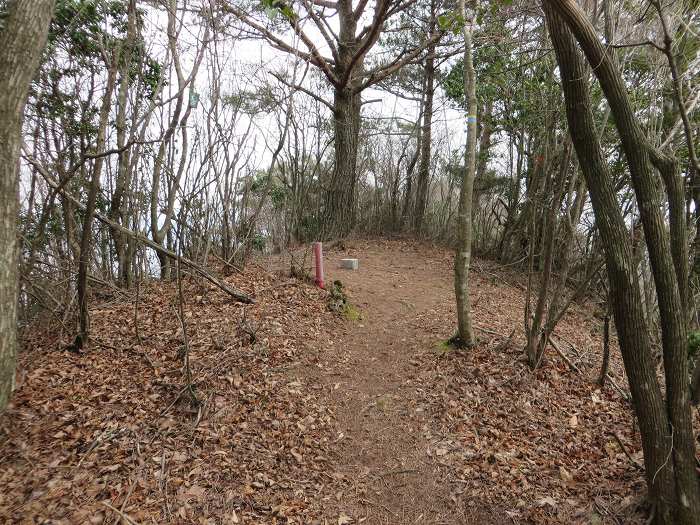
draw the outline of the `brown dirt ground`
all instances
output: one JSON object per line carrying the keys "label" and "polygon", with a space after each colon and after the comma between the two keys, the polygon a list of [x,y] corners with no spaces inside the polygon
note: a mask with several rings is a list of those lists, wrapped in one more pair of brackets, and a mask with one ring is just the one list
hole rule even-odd
{"label": "brown dirt ground", "polygon": [[[593,383],[600,360],[600,321],[593,317],[592,307],[575,305],[556,331],[561,344],[584,375],[574,374],[558,356],[548,356],[542,368],[533,375],[522,361],[522,314],[525,294],[521,275],[476,260],[472,274],[473,310],[480,341],[478,347],[467,353],[448,351],[443,343],[453,333],[455,320],[451,253],[445,249],[412,242],[378,241],[348,241],[326,253],[326,281],[341,280],[362,317],[346,321],[343,332],[330,344],[320,341],[319,368],[301,374],[304,382],[324,384],[325,403],[334,407],[338,425],[333,458],[336,497],[315,502],[328,524],[346,516],[358,522],[382,524],[435,523],[630,523],[638,520],[643,482],[639,470],[632,466],[612,434],[617,434],[637,460],[641,457],[628,406],[611,386],[600,392]],[[359,271],[340,270],[339,260],[345,257],[359,257]],[[611,372],[618,384],[626,385],[620,362],[614,355]],[[508,344],[496,334],[508,335],[515,329],[514,339]]]}
{"label": "brown dirt ground", "polygon": [[[441,308],[452,300],[451,280],[441,271],[435,271],[434,260],[407,246],[398,244],[374,246],[368,243],[343,252],[331,251],[327,257],[328,281],[340,280],[349,293],[351,304],[360,310],[360,318],[352,322],[334,348],[324,354],[327,372],[322,379],[329,388],[331,404],[337,406],[338,426],[340,431],[338,473],[347,484],[339,495],[339,513],[379,524],[420,523],[491,523],[483,514],[475,513],[455,515],[444,485],[445,472],[434,457],[434,447],[426,433],[430,416],[421,408],[420,381],[415,381],[421,365],[414,358],[436,344],[435,337],[414,324],[417,314]],[[339,269],[339,259],[347,255],[359,257],[361,263],[358,272]]]}
{"label": "brown dirt ground", "polygon": [[[522,362],[523,287],[518,272],[476,260],[472,277],[472,308],[480,336],[479,346],[467,352],[450,351],[443,343],[455,330],[450,251],[408,241],[354,240],[326,252],[327,281],[341,280],[360,318],[347,319],[327,311],[327,293],[288,277],[289,257],[267,257],[225,280],[258,298],[256,304],[245,308],[206,284],[187,278],[185,316],[189,331],[193,372],[201,405],[196,409],[182,398],[181,327],[176,313],[177,297],[172,283],[149,283],[142,292],[139,310],[140,342],[133,327],[133,296],[116,296],[92,309],[95,346],[85,356],[59,350],[70,337],[41,324],[25,331],[17,391],[8,412],[0,418],[0,522],[29,524],[114,523],[253,524],[502,524],[637,523],[644,519],[639,505],[644,486],[641,473],[619,445],[620,441],[634,460],[640,459],[639,442],[628,405],[610,385],[601,391],[593,383],[600,361],[600,324],[590,305],[574,305],[556,330],[562,348],[582,373],[575,373],[552,351],[534,374]],[[610,370],[618,385],[626,385],[619,358],[615,351]],[[340,257],[359,257],[359,271],[339,270]]]}

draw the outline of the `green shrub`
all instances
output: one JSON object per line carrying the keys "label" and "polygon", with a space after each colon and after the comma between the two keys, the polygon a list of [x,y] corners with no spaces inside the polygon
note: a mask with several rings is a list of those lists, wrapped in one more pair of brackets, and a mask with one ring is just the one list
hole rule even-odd
{"label": "green shrub", "polygon": [[261,252],[264,251],[266,244],[266,240],[265,238],[262,234],[258,233],[254,235],[254,236],[251,243],[253,248],[256,250]]}
{"label": "green shrub", "polygon": [[698,350],[700,349],[700,330],[691,331],[688,335],[688,355],[689,359],[694,359],[699,354]]}

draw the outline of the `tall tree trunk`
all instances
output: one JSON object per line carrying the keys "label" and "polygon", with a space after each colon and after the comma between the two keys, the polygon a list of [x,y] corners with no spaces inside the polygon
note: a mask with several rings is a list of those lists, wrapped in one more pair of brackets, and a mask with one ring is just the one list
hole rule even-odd
{"label": "tall tree trunk", "polygon": [[105,148],[107,126],[111,105],[111,101],[116,79],[118,54],[116,50],[109,69],[106,89],[101,106],[95,150],[97,157],[94,162],[82,230],[79,264],[77,278],[77,296],[79,308],[79,332],[74,343],[75,350],[79,350],[87,341],[89,334],[88,285],[88,276],[89,264],[92,257],[92,226],[99,189],[104,158],[102,154]]}
{"label": "tall tree trunk", "polygon": [[[423,227],[423,220],[427,205],[430,176],[430,170],[432,138],[432,129],[435,71],[435,58],[436,44],[430,44],[427,49],[427,55],[423,72],[425,79],[424,84],[423,119],[420,144],[420,158],[417,176],[416,195],[414,213],[414,220],[413,229],[419,235]],[[431,38],[436,29],[436,0],[431,0],[431,13],[429,23],[429,34]]]}
{"label": "tall tree trunk", "polygon": [[460,193],[457,230],[458,234],[458,239],[455,257],[455,270],[454,275],[457,312],[458,338],[458,344],[471,347],[475,342],[471,320],[469,290],[469,271],[471,259],[472,229],[472,215],[473,189],[476,165],[476,142],[477,120],[476,77],[472,57],[472,18],[467,19],[465,5],[465,0],[460,0],[459,7],[464,24],[463,31],[465,43],[464,60],[464,90],[467,101],[467,138],[465,158],[465,168]]}
{"label": "tall tree trunk", "polygon": [[345,87],[334,91],[334,124],[335,140],[334,155],[335,165],[325,203],[324,237],[343,236],[347,234],[354,228],[356,219],[355,200],[355,192],[357,180],[357,163],[359,136],[361,117],[361,97],[359,93],[355,93],[351,87]]}
{"label": "tall tree trunk", "polygon": [[0,413],[4,410],[8,402],[13,388],[16,357],[16,328],[18,281],[18,260],[16,236],[17,232],[19,163],[22,125],[25,106],[31,81],[39,65],[41,54],[46,42],[49,26],[54,10],[54,0],[11,0],[7,6],[8,14],[4,21],[4,27],[0,33]]}
{"label": "tall tree trunk", "polygon": [[[127,34],[119,67],[120,81],[117,97],[117,113],[115,125],[117,134],[117,148],[120,149],[115,186],[110,205],[109,215],[110,219],[124,225],[126,218],[126,208],[124,204],[124,197],[131,175],[130,165],[131,161],[131,152],[126,146],[127,142],[126,123],[126,112],[128,103],[129,73],[132,57],[132,51],[136,35],[136,0],[129,0]],[[129,288],[131,279],[131,254],[130,239],[122,234],[117,230],[111,229],[118,265],[118,280],[122,286]]]}
{"label": "tall tree trunk", "polygon": [[[650,497],[654,505],[656,522],[662,524],[680,523],[697,524],[700,514],[688,512],[697,496],[697,479],[687,480],[685,468],[678,468],[679,456],[685,452],[678,440],[685,429],[674,426],[673,399],[669,395],[667,411],[656,376],[648,328],[646,324],[631,243],[624,220],[618,206],[615,192],[606,162],[602,154],[594,123],[587,80],[589,73],[567,26],[569,19],[559,16],[561,2],[545,0],[544,7],[552,40],[560,67],[570,132],[589,190],[606,257],[611,300],[618,337],[641,434]],[[595,70],[599,69],[602,63],[598,60]],[[694,469],[694,453],[690,465]],[[685,381],[687,393],[687,375]]]}
{"label": "tall tree trunk", "polygon": [[[676,523],[700,523],[700,486],[696,470],[695,441],[692,426],[687,349],[687,320],[686,313],[688,282],[688,261],[683,186],[674,161],[655,149],[645,135],[631,105],[622,76],[599,40],[589,20],[573,0],[547,0],[561,15],[578,41],[602,88],[610,106],[630,170],[632,183],[638,203],[655,285],[661,323],[663,354],[669,424],[666,432],[673,436],[670,459],[674,473],[678,502],[674,510]],[[670,226],[670,239],[663,212],[659,178],[654,171],[654,166],[659,170],[668,198]]]}

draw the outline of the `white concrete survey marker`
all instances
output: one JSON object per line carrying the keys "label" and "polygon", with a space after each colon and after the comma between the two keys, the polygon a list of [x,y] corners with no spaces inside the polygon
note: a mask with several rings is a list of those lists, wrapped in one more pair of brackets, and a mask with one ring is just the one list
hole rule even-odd
{"label": "white concrete survey marker", "polygon": [[359,261],[358,259],[350,258],[344,258],[346,259],[341,259],[340,264],[341,262],[341,268],[351,270],[357,270],[359,267]]}

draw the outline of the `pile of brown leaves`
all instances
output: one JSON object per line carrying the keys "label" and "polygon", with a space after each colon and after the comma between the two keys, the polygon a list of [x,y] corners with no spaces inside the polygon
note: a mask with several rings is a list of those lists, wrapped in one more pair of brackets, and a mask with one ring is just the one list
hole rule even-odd
{"label": "pile of brown leaves", "polygon": [[[559,347],[579,371],[575,371],[549,347],[543,365],[533,373],[526,364],[523,352],[525,343],[522,317],[525,295],[522,276],[478,261],[472,276],[472,309],[479,339],[478,347],[460,353],[439,347],[421,359],[420,368],[431,371],[422,375],[425,406],[435,424],[427,431],[436,460],[449,471],[453,503],[463,509],[489,509],[505,523],[644,523],[643,496],[645,492],[641,446],[631,407],[623,395],[628,395],[626,378],[615,340],[611,342],[610,374],[620,391],[609,383],[601,390],[596,383],[602,360],[602,321],[594,317],[590,305],[573,305],[555,331]],[[415,326],[444,337],[445,326],[454,325],[455,308],[451,305],[417,317]],[[451,256],[444,253],[442,263],[447,268],[451,263]]]}
{"label": "pile of brown leaves", "polygon": [[[601,359],[601,323],[587,306],[574,305],[556,329],[556,340],[577,371],[549,348],[541,368],[531,373],[523,358],[523,275],[477,260],[472,275],[472,306],[481,341],[476,348],[460,353],[441,345],[456,322],[451,289],[451,252],[406,242],[371,242],[363,248],[366,273],[353,274],[373,315],[352,322],[328,311],[327,293],[302,282],[285,280],[254,266],[226,281],[256,298],[255,305],[242,306],[220,291],[188,276],[184,281],[185,313],[195,401],[185,383],[183,335],[175,283],[150,282],[136,303],[133,296],[114,300],[92,309],[92,342],[88,352],[80,355],[62,350],[66,343],[44,326],[31,326],[24,334],[16,395],[0,423],[0,522],[22,523],[324,523],[361,523],[361,512],[348,517],[344,509],[362,509],[365,503],[349,501],[356,494],[384,494],[347,477],[359,446],[364,447],[361,431],[382,431],[387,454],[399,434],[414,426],[415,439],[405,440],[416,463],[429,470],[446,493],[434,496],[448,516],[484,516],[488,523],[642,523],[644,484],[639,437],[625,392],[626,380],[614,340],[610,371],[618,388],[595,386]],[[347,421],[362,392],[390,399],[400,417],[387,408],[375,424],[358,425],[355,448],[339,444],[343,410]],[[401,328],[398,339],[380,313],[393,303],[393,310],[384,317]],[[378,374],[360,374],[358,367],[377,369]],[[435,522],[434,517],[421,514],[423,522]],[[383,384],[361,384],[385,378]],[[430,497],[416,491],[415,499]]]}
{"label": "pile of brown leaves", "polygon": [[186,387],[183,366],[183,338],[175,283],[149,283],[138,303],[138,336],[134,324],[134,301],[123,301],[97,307],[91,312],[93,341],[88,352],[81,355],[65,351],[57,336],[37,326],[26,332],[19,367],[19,386],[0,426],[0,521],[30,523],[160,523],[165,521],[195,523],[306,522],[308,502],[324,490],[332,413],[320,403],[315,385],[302,385],[291,373],[297,367],[314,367],[314,342],[323,338],[338,320],[326,310],[325,292],[296,282],[282,282],[255,267],[226,281],[256,297],[256,304],[244,307],[216,289],[189,278],[184,279],[185,321],[190,342],[190,357],[196,403]]}

